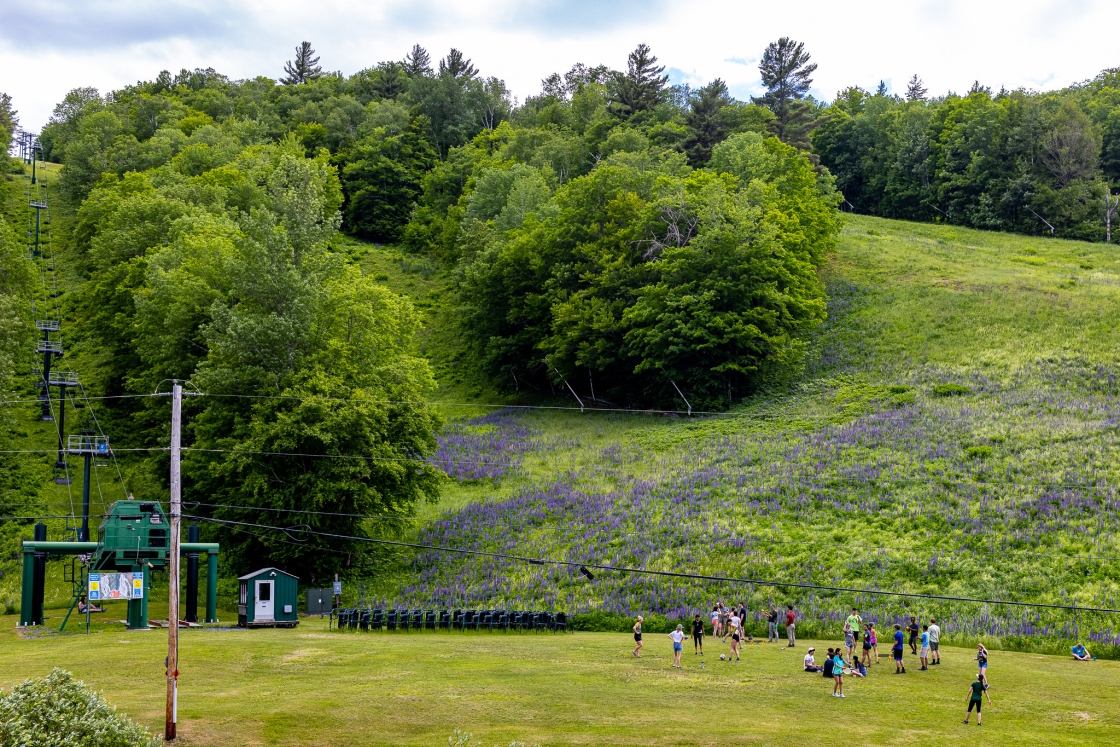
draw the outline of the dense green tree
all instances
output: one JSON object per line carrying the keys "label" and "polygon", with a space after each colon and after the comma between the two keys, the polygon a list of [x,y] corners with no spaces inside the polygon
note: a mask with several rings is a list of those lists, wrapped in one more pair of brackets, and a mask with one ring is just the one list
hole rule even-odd
{"label": "dense green tree", "polygon": [[615,91],[608,109],[619,119],[626,120],[638,114],[654,109],[663,99],[668,76],[663,75],[664,66],[657,66],[657,57],[653,56],[648,45],[641,43],[628,56],[628,69],[625,74],[615,73]]}
{"label": "dense green tree", "polygon": [[295,59],[284,64],[285,77],[282,82],[287,85],[298,85],[319,79],[322,75],[322,68],[318,65],[319,57],[315,56],[315,52],[309,41],[303,41],[296,49]]}
{"label": "dense green tree", "polygon": [[689,134],[683,145],[690,163],[694,166],[704,165],[710,156],[711,148],[723,140],[727,133],[727,121],[723,114],[723,109],[733,104],[725,82],[718,79],[695,92],[691,105],[691,109],[686,119]]}
{"label": "dense green tree", "polygon": [[421,179],[436,160],[437,154],[426,139],[427,124],[423,118],[414,118],[405,129],[378,127],[349,150],[339,154],[342,184],[346,195],[344,210],[344,225],[355,234],[380,242],[395,242],[408,221],[415,203],[421,192]]}
{"label": "dense green tree", "polygon": [[784,142],[795,144],[799,147],[806,142],[812,120],[809,108],[803,101],[812,83],[812,74],[817,68],[817,63],[810,63],[811,56],[804,48],[804,44],[784,36],[767,46],[762,55],[759,66],[762,82],[768,91],[764,95],[753,99],[755,103],[765,106],[775,114],[775,119],[772,123],[772,132]]}
{"label": "dense green tree", "polygon": [[17,113],[12,106],[11,96],[6,93],[0,93],[0,143],[4,148],[4,153],[6,154],[11,145],[14,133],[18,127],[19,122]]}

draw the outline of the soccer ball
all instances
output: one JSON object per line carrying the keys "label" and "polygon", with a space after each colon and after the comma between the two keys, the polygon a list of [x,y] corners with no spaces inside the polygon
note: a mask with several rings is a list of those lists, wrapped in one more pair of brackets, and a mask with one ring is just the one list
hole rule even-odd
{"label": "soccer ball", "polygon": [[726,657],[723,653],[722,655],[721,653],[720,658],[721,661],[726,659]]}

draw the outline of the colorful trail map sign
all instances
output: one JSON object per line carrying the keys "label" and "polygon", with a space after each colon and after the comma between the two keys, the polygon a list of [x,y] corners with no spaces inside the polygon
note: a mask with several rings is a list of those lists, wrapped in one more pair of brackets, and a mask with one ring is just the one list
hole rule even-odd
{"label": "colorful trail map sign", "polygon": [[96,601],[124,599],[139,599],[144,597],[144,572],[127,572],[113,573],[89,573],[89,581],[88,598],[91,602]]}

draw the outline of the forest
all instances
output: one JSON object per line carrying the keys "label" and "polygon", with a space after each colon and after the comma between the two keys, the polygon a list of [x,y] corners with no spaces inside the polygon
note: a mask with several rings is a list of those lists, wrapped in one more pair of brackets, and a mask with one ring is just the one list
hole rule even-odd
{"label": "forest", "polygon": [[[439,419],[423,403],[436,386],[430,363],[415,347],[419,318],[411,302],[361,272],[343,250],[343,236],[398,247],[448,270],[460,360],[509,395],[546,397],[572,390],[568,381],[588,382],[593,405],[726,410],[754,393],[782,385],[803,369],[809,337],[826,319],[826,293],[818,272],[835,247],[845,212],[1104,242],[1118,205],[1109,188],[1120,174],[1120,69],[1054,92],[993,91],[977,82],[967,93],[931,96],[916,74],[902,96],[852,86],[827,103],[810,95],[816,65],[802,43],[782,37],[760,55],[761,96],[740,102],[719,78],[699,88],[671,84],[652,49],[639,43],[621,71],[581,63],[541,80],[541,92],[518,102],[499,77],[485,75],[457,48],[436,61],[424,47],[350,75],[324,72],[309,42],[299,45],[282,78],[231,79],[212,69],[181,70],[106,93],[79,87],[66,94],[39,135],[43,159],[63,166],[53,192],[69,215],[67,255],[82,282],[66,297],[66,312],[81,321],[71,338],[100,353],[90,386],[107,399],[107,421],[132,447],[167,440],[163,404],[140,397],[170,378],[188,380],[212,396],[192,408],[187,487],[221,501],[329,507],[332,511],[394,515],[438,494],[442,473],[424,460],[435,450]],[[23,215],[8,192],[0,238],[0,387],[11,393],[33,330],[30,306],[34,284],[14,232]],[[379,460],[248,460],[244,453],[375,454]],[[0,102],[0,137],[9,143],[19,117],[6,95]],[[316,530],[354,533],[354,521],[325,515],[307,521]],[[234,553],[256,554],[261,540],[242,534],[229,543]],[[146,458],[153,481],[162,481],[166,454]],[[271,554],[306,559],[304,549],[272,543]]]}

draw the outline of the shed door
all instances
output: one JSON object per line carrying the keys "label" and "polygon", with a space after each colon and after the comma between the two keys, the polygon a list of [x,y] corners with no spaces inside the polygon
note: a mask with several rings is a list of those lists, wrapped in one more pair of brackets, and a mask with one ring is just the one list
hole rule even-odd
{"label": "shed door", "polygon": [[274,620],[274,580],[260,580],[256,582],[256,592],[255,621]]}

